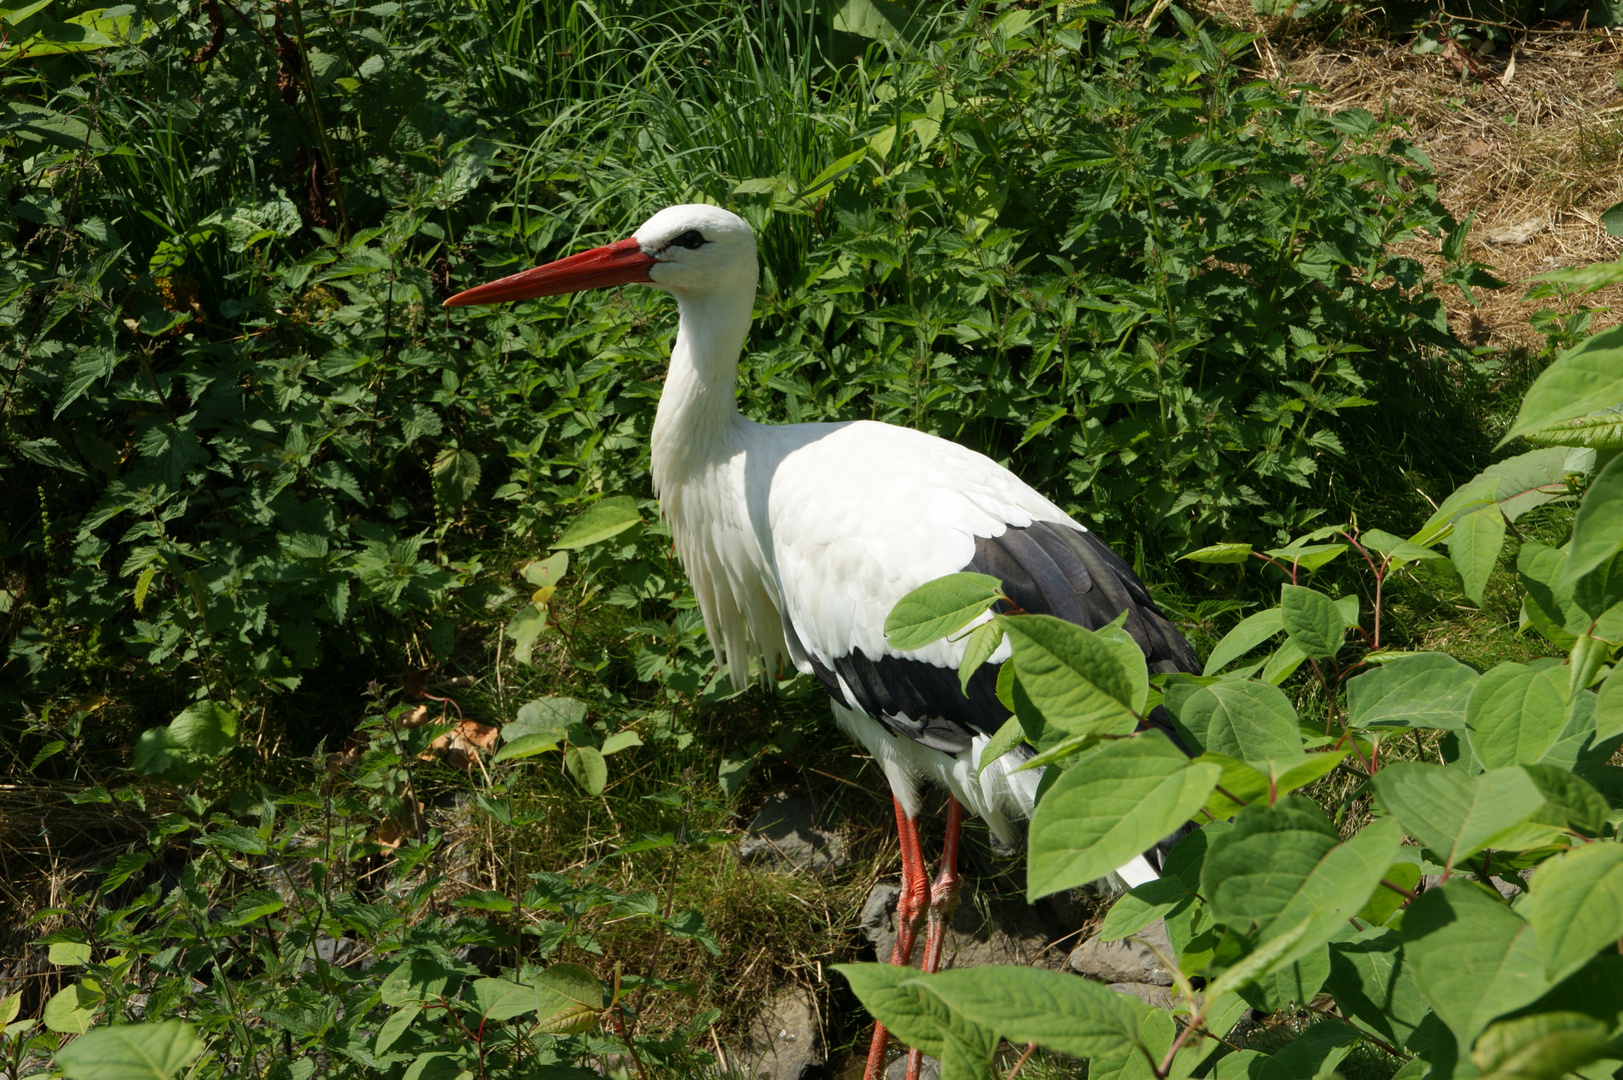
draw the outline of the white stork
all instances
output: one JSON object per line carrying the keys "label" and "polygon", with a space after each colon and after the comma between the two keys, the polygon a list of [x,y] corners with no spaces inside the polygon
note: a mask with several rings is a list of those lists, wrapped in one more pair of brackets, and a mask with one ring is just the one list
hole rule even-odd
{"label": "white stork", "polygon": [[[1015,841],[1010,819],[1031,814],[1038,775],[1015,771],[1024,757],[1010,753],[976,776],[980,751],[1009,714],[995,696],[995,667],[1010,655],[1006,640],[962,693],[956,671],[964,643],[944,640],[906,654],[888,646],[882,627],[894,604],[910,590],[941,575],[968,570],[995,576],[1018,607],[1098,629],[1126,611],[1125,627],[1144,651],[1152,672],[1198,671],[1191,648],[1163,616],[1131,568],[1091,533],[1005,468],[977,452],[914,430],[872,421],[765,426],[741,416],[736,405],[736,372],[756,297],[757,261],[754,233],[739,216],[710,205],[677,205],[656,213],[632,237],[465,291],[445,301],[446,306],[498,303],[627,283],[651,284],[678,299],[679,328],[651,436],[652,480],[719,660],[741,687],[753,661],[771,673],[786,661],[825,684],[837,722],[879,762],[893,794],[903,860],[893,963],[909,963],[921,914],[930,915],[922,967],[933,972],[939,963],[944,922],[956,902],[958,832],[963,807],[982,817],[1004,842]],[[932,778],[950,791],[941,873],[930,887],[917,832],[920,778]],[[877,1026],[868,1059],[867,1080],[874,1080],[884,1064],[886,1033]],[[1156,877],[1142,855],[1118,872],[1131,885]],[[910,1056],[909,1077],[917,1074],[917,1052]]]}

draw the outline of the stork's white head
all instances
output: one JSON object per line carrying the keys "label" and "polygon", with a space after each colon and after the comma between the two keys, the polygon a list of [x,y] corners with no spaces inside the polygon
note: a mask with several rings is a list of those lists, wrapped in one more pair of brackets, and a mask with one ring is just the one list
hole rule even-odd
{"label": "stork's white head", "polygon": [[634,237],[643,253],[656,261],[649,271],[649,280],[656,286],[678,294],[696,294],[721,291],[732,294],[745,289],[753,299],[758,274],[754,233],[743,219],[722,208],[700,204],[684,204],[664,208],[638,228]]}
{"label": "stork's white head", "polygon": [[716,206],[687,204],[664,208],[645,222],[631,238],[593,249],[459,293],[444,302],[446,307],[505,302],[627,283],[646,283],[684,297],[745,295],[753,300],[757,277],[756,247],[752,230],[740,217]]}

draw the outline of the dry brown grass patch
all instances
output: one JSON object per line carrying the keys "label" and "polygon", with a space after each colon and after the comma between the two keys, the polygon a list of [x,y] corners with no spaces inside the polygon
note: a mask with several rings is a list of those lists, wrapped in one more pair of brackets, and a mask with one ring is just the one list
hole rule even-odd
{"label": "dry brown grass patch", "polygon": [[[1623,94],[1617,83],[1623,63],[1623,31],[1602,29],[1517,30],[1513,43],[1472,57],[1478,72],[1462,76],[1440,53],[1415,54],[1410,37],[1396,39],[1354,29],[1332,41],[1284,21],[1257,17],[1248,0],[1202,0],[1202,9],[1227,23],[1260,32],[1250,67],[1264,77],[1302,86],[1313,101],[1331,112],[1360,107],[1380,117],[1404,118],[1412,141],[1432,160],[1440,198],[1457,218],[1476,217],[1469,244],[1470,255],[1489,265],[1509,287],[1478,294],[1475,308],[1453,289],[1444,294],[1452,326],[1462,338],[1476,345],[1540,347],[1543,339],[1526,321],[1542,304],[1521,299],[1534,276],[1557,268],[1623,258],[1623,240],[1607,233],[1598,221],[1605,208],[1623,199]],[[1587,297],[1585,303],[1617,307],[1623,300],[1623,286]],[[1442,266],[1433,244],[1417,245],[1411,253],[1435,270]],[[1618,322],[1623,313],[1597,315],[1595,329]]]}

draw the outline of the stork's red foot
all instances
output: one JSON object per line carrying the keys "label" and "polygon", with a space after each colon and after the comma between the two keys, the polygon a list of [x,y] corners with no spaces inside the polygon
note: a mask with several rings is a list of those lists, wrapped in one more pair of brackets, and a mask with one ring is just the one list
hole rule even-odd
{"label": "stork's red foot", "polygon": [[[918,836],[916,820],[907,815],[899,800],[894,800],[902,858],[902,885],[896,911],[896,937],[890,963],[905,966],[910,962],[921,917],[928,913],[928,925],[922,967],[927,974],[938,970],[944,941],[945,927],[958,903],[959,879],[956,868],[963,808],[956,798],[949,796],[947,811],[946,830],[941,869],[933,885],[926,886],[927,877]],[[888,1033],[883,1024],[876,1022],[863,1080],[881,1080],[888,1042]],[[922,1052],[914,1048],[909,1050],[905,1080],[919,1080]]]}

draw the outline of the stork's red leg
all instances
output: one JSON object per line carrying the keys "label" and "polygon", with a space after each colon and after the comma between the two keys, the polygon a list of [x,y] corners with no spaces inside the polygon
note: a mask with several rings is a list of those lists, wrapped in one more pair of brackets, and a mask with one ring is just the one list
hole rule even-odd
{"label": "stork's red leg", "polygon": [[945,928],[956,908],[959,898],[959,878],[956,866],[963,810],[959,801],[949,794],[946,815],[946,830],[940,871],[931,889],[928,911],[928,927],[921,969],[928,974],[938,970],[944,943]]}
{"label": "stork's red leg", "polygon": [[[902,860],[902,882],[895,915],[896,935],[890,962],[895,965],[905,966],[910,962],[919,923],[931,898],[919,840],[916,820],[908,816],[899,799],[893,797]],[[882,1024],[876,1022],[863,1080],[879,1080],[884,1071],[884,1060],[888,1043],[888,1032]],[[914,1062],[916,1052],[910,1055],[910,1067]]]}
{"label": "stork's red leg", "polygon": [[[946,816],[946,830],[940,871],[931,888],[928,912],[928,924],[921,970],[931,974],[938,970],[944,943],[945,928],[957,906],[959,897],[959,879],[956,866],[962,818],[962,806],[956,798],[949,795]],[[909,1053],[905,1080],[919,1080],[922,1053],[914,1047]]]}

